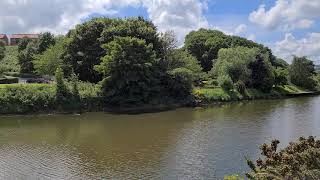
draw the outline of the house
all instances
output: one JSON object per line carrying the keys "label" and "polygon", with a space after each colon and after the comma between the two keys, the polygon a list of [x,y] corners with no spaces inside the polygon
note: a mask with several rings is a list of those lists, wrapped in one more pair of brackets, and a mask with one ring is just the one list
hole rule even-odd
{"label": "house", "polygon": [[18,45],[19,41],[22,39],[28,39],[35,40],[39,38],[39,34],[12,34],[10,38],[10,46],[11,44],[13,46]]}
{"label": "house", "polygon": [[9,46],[9,40],[6,34],[0,34],[0,41],[1,39],[4,43],[5,42],[6,47],[8,44]]}

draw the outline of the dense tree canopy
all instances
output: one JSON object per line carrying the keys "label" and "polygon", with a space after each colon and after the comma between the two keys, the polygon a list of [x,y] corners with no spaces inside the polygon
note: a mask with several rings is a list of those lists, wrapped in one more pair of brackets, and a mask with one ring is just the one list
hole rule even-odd
{"label": "dense tree canopy", "polygon": [[46,49],[42,54],[38,54],[33,56],[34,60],[33,61],[35,72],[40,75],[54,75],[56,70],[58,67],[62,67],[63,63],[63,59],[62,58],[64,51],[65,45],[65,41],[66,41],[64,37],[58,37],[56,40],[55,44]]}
{"label": "dense tree canopy", "polygon": [[157,90],[156,87],[157,81],[155,72],[156,54],[153,50],[152,44],[147,44],[145,40],[139,39],[132,37],[117,37],[111,42],[102,47],[108,52],[106,56],[102,58],[102,63],[96,66],[96,71],[103,73],[106,77],[103,83],[103,93],[111,104],[127,104],[140,102],[141,103],[148,103]]}
{"label": "dense tree canopy", "polygon": [[107,53],[106,49],[102,48],[102,45],[111,42],[118,37],[134,37],[145,40],[147,44],[153,44],[153,49],[156,53],[157,57],[160,57],[161,53],[161,43],[157,31],[156,27],[151,22],[144,19],[140,17],[136,18],[120,19],[98,18],[94,19],[76,27],[76,29],[70,31],[68,36],[70,39],[67,45],[67,49],[65,57],[65,62],[68,66],[67,71],[71,72],[72,68],[76,74],[79,74],[79,79],[84,81],[97,82],[102,79],[102,75],[95,71],[93,67],[96,65],[100,64],[100,59]]}
{"label": "dense tree canopy", "polygon": [[309,60],[305,57],[297,57],[295,56],[291,65],[290,64],[289,73],[290,81],[294,84],[301,87],[312,90],[316,87],[316,83],[313,78],[313,76],[315,73],[315,66],[313,62],[314,61]]}
{"label": "dense tree canopy", "polygon": [[55,44],[55,40],[54,35],[48,32],[46,32],[40,34],[39,39],[35,40],[25,39],[21,40],[18,45],[18,50],[19,52],[18,57],[19,63],[21,67],[21,72],[24,73],[33,73],[34,69],[34,63],[33,65],[34,55],[35,55],[43,53],[47,48],[54,45]]}
{"label": "dense tree canopy", "polygon": [[270,90],[273,84],[273,70],[271,65],[268,59],[268,55],[261,53],[261,49],[255,48],[239,47],[241,46],[233,48],[223,49],[219,50],[218,58],[212,70],[212,74],[217,77],[219,84],[227,89],[232,88],[232,84],[239,82],[243,82],[247,87],[251,87],[267,91]]}
{"label": "dense tree canopy", "polygon": [[269,60],[272,64],[275,60],[275,58],[272,54],[270,49],[247,39],[236,36],[229,36],[219,31],[215,30],[201,29],[197,31],[193,31],[186,36],[185,43],[185,49],[198,59],[201,64],[203,71],[207,72],[210,71],[213,65],[213,61],[218,58],[218,53],[220,49],[225,48],[230,48],[240,46],[251,48],[255,47],[260,49],[262,53],[269,55]]}

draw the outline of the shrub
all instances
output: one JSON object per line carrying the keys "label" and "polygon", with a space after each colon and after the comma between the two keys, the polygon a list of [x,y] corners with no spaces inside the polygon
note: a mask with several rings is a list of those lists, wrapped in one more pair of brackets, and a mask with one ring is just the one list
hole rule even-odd
{"label": "shrub", "polygon": [[246,88],[246,86],[244,82],[240,80],[236,83],[234,84],[236,85],[234,85],[237,91],[242,94],[245,94]]}
{"label": "shrub", "polygon": [[260,147],[262,154],[265,158],[263,159],[259,158],[256,162],[256,164],[249,160],[247,160],[248,164],[252,171],[246,175],[250,179],[320,179],[320,140],[316,140],[311,136],[308,138],[301,137],[297,142],[291,142],[287,147],[282,150],[278,151],[278,145],[280,141],[274,139],[270,145],[264,144]]}
{"label": "shrub", "polygon": [[3,77],[5,78],[0,78],[0,84],[14,84],[19,82],[19,78],[13,77]]}
{"label": "shrub", "polygon": [[217,80],[220,86],[225,90],[230,90],[234,88],[232,80],[230,77],[231,76],[224,75],[223,76],[219,76]]}
{"label": "shrub", "polygon": [[31,84],[16,84],[14,85],[4,85],[0,86],[0,114],[8,114],[25,113],[41,111],[47,110],[51,110],[54,108],[55,96],[55,90],[54,86],[49,85]]}
{"label": "shrub", "polygon": [[70,94],[68,89],[67,86],[66,87],[63,77],[64,79],[64,74],[61,68],[57,68],[55,76],[56,76],[56,97],[58,104],[62,104],[66,102],[69,99],[67,99]]}

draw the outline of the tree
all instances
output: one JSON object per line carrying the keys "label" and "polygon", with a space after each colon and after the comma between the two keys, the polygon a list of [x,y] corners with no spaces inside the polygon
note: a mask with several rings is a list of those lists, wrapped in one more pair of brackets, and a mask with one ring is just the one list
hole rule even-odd
{"label": "tree", "polygon": [[[227,78],[229,82],[230,79],[232,83],[236,83],[240,80],[246,84],[246,85],[250,85],[251,83],[251,71],[249,68],[249,64],[255,61],[255,57],[259,54],[259,49],[255,48],[237,47],[236,48],[222,49],[219,52],[218,59],[217,59],[214,67],[211,72],[211,74],[213,74],[219,78],[217,79],[221,79],[226,80]],[[224,81],[219,81],[222,82]]]}
{"label": "tree", "polygon": [[220,49],[225,48],[234,48],[240,46],[251,48],[257,48],[264,54],[268,54],[268,60],[273,64],[276,58],[272,55],[272,51],[268,48],[254,42],[241,37],[235,36],[229,36],[219,31],[215,30],[201,29],[197,31],[193,31],[186,36],[184,48],[191,54],[196,57],[199,62],[200,62],[204,72],[207,72],[211,70],[215,61],[218,57],[218,53]]}
{"label": "tree", "polygon": [[109,103],[121,105],[126,104],[138,104],[149,103],[156,91],[157,81],[155,68],[156,60],[156,54],[153,50],[152,44],[147,44],[145,40],[132,37],[118,37],[109,43],[102,46],[108,52],[107,55],[102,58],[102,63],[96,66],[97,71],[104,74],[106,77],[103,82],[103,93]]}
{"label": "tree", "polygon": [[30,41],[27,46],[24,50],[19,52],[18,57],[19,63],[21,68],[20,71],[22,73],[32,73],[34,71],[34,67],[32,61],[33,61],[33,57],[37,52],[37,43],[34,41]]}
{"label": "tree", "polygon": [[316,83],[313,78],[312,78],[315,73],[315,66],[313,62],[305,57],[297,57],[295,56],[292,63],[289,68],[289,76],[291,83],[292,83],[296,85],[310,90],[314,90],[315,86],[316,88]]}
{"label": "tree", "polygon": [[33,56],[33,61],[35,72],[40,75],[54,75],[56,70],[58,67],[62,67],[63,63],[63,61],[62,57],[64,53],[65,47],[65,40],[63,37],[59,37],[56,41],[55,45],[51,45],[48,49],[41,54],[37,54]]}
{"label": "tree", "polygon": [[26,49],[28,45],[32,40],[30,39],[24,38],[20,40],[18,44],[18,52],[20,52]]}
{"label": "tree", "polygon": [[292,142],[285,148],[279,151],[278,150],[279,140],[273,140],[270,145],[264,144],[260,147],[264,159],[259,158],[256,162],[256,164],[249,160],[247,162],[251,170],[246,176],[250,179],[315,179],[315,180],[320,178],[320,141],[315,139],[315,138],[311,136],[308,138],[301,137],[297,142]]}
{"label": "tree", "polygon": [[55,74],[56,80],[56,100],[59,105],[64,104],[67,100],[67,99],[70,94],[70,93],[64,81],[64,75],[63,71],[60,67],[56,70]]}
{"label": "tree", "polygon": [[49,32],[43,32],[45,33],[41,33],[38,40],[37,47],[38,45],[37,50],[37,54],[41,54],[42,53],[48,48],[54,45],[55,45],[55,39],[54,35]]}
{"label": "tree", "polygon": [[274,83],[274,77],[273,70],[271,64],[267,59],[266,57],[263,57],[263,54],[258,54],[256,57],[255,61],[251,62],[249,65],[249,67],[251,71],[251,86],[257,89],[259,89],[263,91],[268,92],[271,90]]}
{"label": "tree", "polygon": [[100,41],[101,35],[104,30],[109,27],[111,28],[113,23],[116,21],[108,18],[96,18],[91,20],[80,25],[77,25],[75,29],[70,31],[67,36],[66,51],[64,55],[64,70],[66,73],[66,75],[71,75],[72,71],[79,75],[79,80],[94,82],[98,82],[102,79],[102,75],[94,70],[94,66],[99,64],[101,58],[106,54],[105,50],[101,47],[103,43]]}
{"label": "tree", "polygon": [[287,69],[277,68],[276,68],[274,72],[275,78],[275,85],[278,86],[287,85],[288,83],[288,75],[289,73]]}
{"label": "tree", "polygon": [[94,19],[76,27],[76,29],[69,32],[68,36],[70,39],[67,45],[64,61],[67,66],[65,67],[65,71],[71,73],[72,68],[76,74],[79,74],[79,79],[84,81],[97,82],[102,81],[102,75],[98,72],[94,70],[94,66],[100,64],[100,59],[107,54],[106,49],[102,48],[102,45],[111,42],[118,37],[134,37],[145,40],[147,44],[153,44],[153,49],[158,57],[162,57],[161,44],[156,28],[151,22],[146,20],[141,17],[136,18],[120,19],[98,18]]}
{"label": "tree", "polygon": [[5,57],[5,53],[6,49],[5,44],[4,42],[0,40],[0,61]]}

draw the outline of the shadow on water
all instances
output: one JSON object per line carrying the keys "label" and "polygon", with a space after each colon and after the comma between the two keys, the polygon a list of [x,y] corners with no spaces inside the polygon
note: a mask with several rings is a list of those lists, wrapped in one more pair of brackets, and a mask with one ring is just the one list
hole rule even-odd
{"label": "shadow on water", "polygon": [[0,117],[0,160],[1,179],[46,179],[97,179],[101,178],[112,179],[220,179],[226,174],[243,173],[248,170],[244,160],[244,155],[249,155],[253,159],[259,156],[258,146],[275,138],[279,138],[284,145],[302,135],[319,135],[320,122],[319,118],[320,100],[319,96],[293,99],[279,100],[261,100],[227,104],[208,108],[185,108],[162,112],[145,114],[127,115],[100,113],[89,113],[78,116],[67,115],[47,116],[32,116]]}

